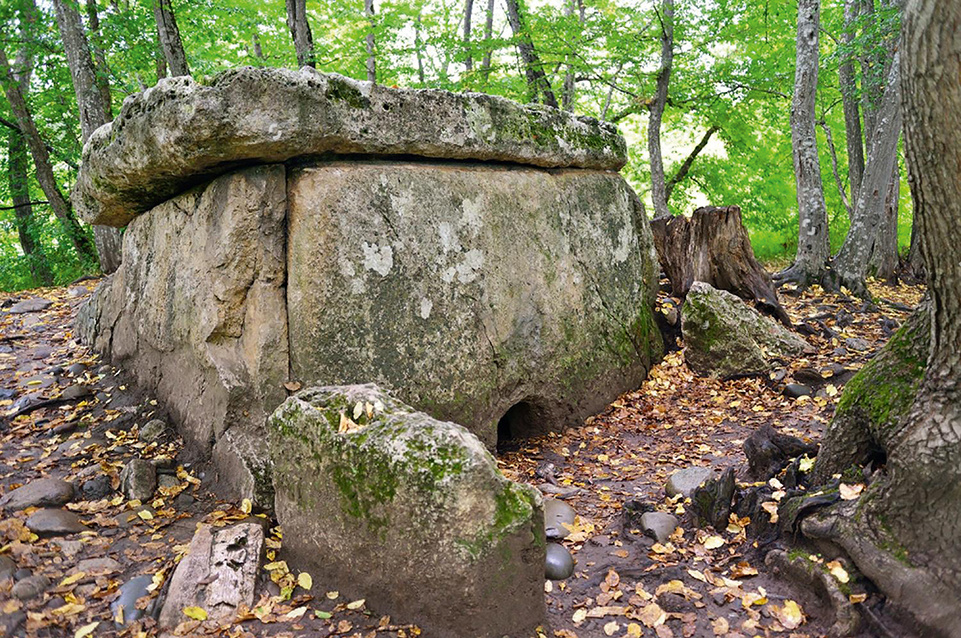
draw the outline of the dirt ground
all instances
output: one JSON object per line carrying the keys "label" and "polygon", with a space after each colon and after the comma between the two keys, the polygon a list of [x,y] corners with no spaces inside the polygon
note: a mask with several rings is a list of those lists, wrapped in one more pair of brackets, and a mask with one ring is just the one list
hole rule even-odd
{"label": "dirt ground", "polygon": [[[844,382],[876,352],[922,296],[921,288],[872,285],[878,306],[815,291],[782,296],[787,311],[818,353],[791,361],[768,377],[722,381],[697,377],[686,368],[681,350],[670,351],[638,390],[623,396],[581,426],[537,439],[518,441],[497,460],[508,477],[562,493],[579,515],[565,543],[577,561],[574,577],[562,582],[544,582],[549,624],[541,635],[562,638],[604,636],[824,636],[834,619],[813,594],[774,577],[763,563],[764,548],[746,537],[747,520],[734,518],[725,530],[696,529],[683,501],[665,498],[664,485],[672,471],[694,465],[720,469],[734,465],[745,482],[742,442],[761,424],[815,442],[830,419]],[[109,608],[121,585],[140,574],[153,574],[150,598],[157,598],[200,522],[221,525],[251,518],[267,526],[269,552],[259,588],[260,600],[235,623],[223,627],[187,617],[180,629],[184,635],[369,636],[422,636],[415,619],[390,619],[304,575],[284,561],[281,530],[263,513],[248,511],[246,504],[224,502],[212,491],[204,461],[192,458],[172,431],[151,444],[139,439],[138,430],[150,419],[166,417],[163,406],[124,374],[91,354],[72,333],[71,320],[96,281],[76,286],[0,296],[0,493],[44,476],[68,479],[78,487],[93,478],[106,477],[109,493],[94,501],[79,498],[65,507],[80,515],[88,530],[62,537],[39,538],[23,525],[30,512],[6,513],[0,522],[0,559],[13,561],[14,577],[0,579],[0,635],[65,636],[155,635],[150,618],[118,627]],[[150,503],[125,500],[117,490],[120,470],[131,457],[156,459],[169,480]],[[630,503],[646,503],[680,518],[680,530],[664,545],[644,536],[624,509]],[[39,597],[23,602],[11,596],[13,583],[31,575],[45,575],[50,583]],[[14,302],[36,296],[52,303],[40,312],[10,314]],[[802,380],[815,390],[814,397],[786,398],[784,384]],[[81,560],[104,557],[117,561],[109,568],[82,572],[76,567]],[[880,598],[868,588],[864,602],[884,619]],[[658,307],[669,310],[671,299],[661,296]],[[867,625],[865,637],[881,632]]]}

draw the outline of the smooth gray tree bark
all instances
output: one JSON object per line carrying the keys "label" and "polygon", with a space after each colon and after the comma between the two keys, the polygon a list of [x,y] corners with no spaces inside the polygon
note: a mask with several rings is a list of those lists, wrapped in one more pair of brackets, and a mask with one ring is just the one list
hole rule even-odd
{"label": "smooth gray tree bark", "polygon": [[463,26],[463,44],[465,52],[465,70],[468,74],[473,71],[473,56],[471,39],[473,4],[473,0],[465,0],[465,6]]}
{"label": "smooth gray tree bark", "polygon": [[661,58],[654,97],[649,106],[648,133],[648,147],[652,188],[651,195],[655,219],[670,216],[670,211],[667,204],[667,190],[660,141],[661,124],[668,97],[669,84],[673,63],[673,40],[674,0],[662,0],[660,13],[661,31]]}
{"label": "smooth gray tree bark", "polygon": [[86,8],[93,52],[96,84],[101,94],[101,98],[104,105],[105,119],[110,122],[113,118],[112,101],[109,78],[109,71],[106,61],[102,39],[97,0],[86,0]]}
{"label": "smooth gray tree bark", "polygon": [[173,9],[170,0],[154,0],[154,14],[161,46],[170,73],[174,77],[190,75],[185,52]]}
{"label": "smooth gray tree bark", "polygon": [[541,95],[543,99],[543,103],[554,108],[559,108],[559,106],[549,80],[544,71],[542,62],[534,46],[532,38],[526,28],[519,0],[505,0],[507,9],[508,21],[515,37],[517,49],[523,64],[531,101],[536,102]]}
{"label": "smooth gray tree bark", "polygon": [[797,195],[799,226],[798,247],[794,263],[790,268],[775,275],[774,280],[779,283],[793,282],[804,288],[821,279],[830,255],[829,232],[815,129],[815,105],[819,58],[818,50],[820,18],[819,0],[798,0],[795,83],[790,116],[794,167]]}
{"label": "smooth gray tree bark", "polygon": [[315,54],[312,35],[306,11],[306,0],[286,0],[286,23],[292,39],[299,68],[307,66],[315,69]]}
{"label": "smooth gray tree bark", "polygon": [[488,0],[485,22],[484,41],[485,46],[481,66],[482,77],[485,85],[489,81],[489,77],[491,68],[493,47],[491,42],[493,34],[493,21],[495,4],[493,0]]}
{"label": "smooth gray tree bark", "polygon": [[[864,170],[864,156],[859,106],[854,62],[852,57],[847,57],[839,67],[839,80],[845,124],[846,144],[848,159],[848,176],[850,188],[850,202],[856,202]],[[855,31],[859,10],[859,0],[844,0],[844,30],[841,41],[848,46],[852,46],[856,35]],[[849,208],[849,217],[853,211]]]}
{"label": "smooth gray tree bark", "polygon": [[375,11],[374,0],[364,0],[365,4],[365,14],[369,22],[366,37],[366,44],[367,58],[366,62],[367,80],[375,84],[377,80],[376,61],[375,21]]}
{"label": "smooth gray tree bark", "polygon": [[[570,55],[566,67],[563,84],[561,106],[562,110],[567,111],[572,111],[576,95],[576,80],[574,67],[570,60],[574,56]],[[565,0],[564,9],[564,15],[569,18],[573,16],[575,8],[578,10],[578,21],[581,26],[585,21],[585,8],[583,0]]]}

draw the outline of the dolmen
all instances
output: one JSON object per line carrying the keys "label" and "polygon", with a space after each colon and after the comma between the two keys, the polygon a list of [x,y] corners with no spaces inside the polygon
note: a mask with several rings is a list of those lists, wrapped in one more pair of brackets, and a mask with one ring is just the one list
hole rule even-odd
{"label": "dolmen", "polygon": [[[411,571],[396,561],[399,552],[431,561],[443,596],[470,575],[477,587],[463,594],[460,626],[435,625],[435,635],[516,635],[493,617],[543,619],[543,518],[539,497],[499,476],[490,453],[500,439],[528,437],[574,425],[641,383],[660,351],[661,341],[651,314],[659,267],[642,203],[618,172],[626,160],[626,142],[609,123],[481,94],[392,89],[306,69],[237,68],[202,83],[187,77],[171,78],[126,99],[118,118],[97,130],[86,143],[73,199],[77,212],[89,223],[125,227],[122,266],[102,283],[78,315],[77,332],[95,351],[130,372],[162,401],[195,454],[211,456],[221,482],[234,494],[275,510],[299,555],[321,561],[319,552],[363,551],[393,573],[380,589],[385,608],[418,614],[390,592]],[[372,464],[380,473],[368,496],[352,491],[365,480],[337,458]],[[332,560],[330,577],[341,578],[359,566]],[[418,523],[435,532],[424,537],[406,533]],[[427,581],[408,596],[430,600]],[[449,465],[426,463],[442,447]],[[475,507],[461,528],[450,521]]]}

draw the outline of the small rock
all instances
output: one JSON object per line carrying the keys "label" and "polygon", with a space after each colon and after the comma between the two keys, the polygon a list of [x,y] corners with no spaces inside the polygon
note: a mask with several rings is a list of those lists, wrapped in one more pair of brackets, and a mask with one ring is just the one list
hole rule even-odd
{"label": "small rock", "polygon": [[44,606],[46,610],[51,611],[60,607],[66,604],[65,599],[60,596],[54,596],[48,600]]}
{"label": "small rock", "polygon": [[0,506],[10,510],[21,510],[30,507],[54,507],[66,504],[74,497],[74,486],[70,483],[63,480],[51,478],[40,478],[32,481],[6,494],[0,501]]}
{"label": "small rock", "polygon": [[17,611],[10,614],[0,614],[0,635],[5,636],[13,636],[22,623],[26,620],[26,615],[24,611]]}
{"label": "small rock", "polygon": [[674,532],[678,522],[677,518],[671,514],[660,512],[647,512],[641,516],[641,526],[644,531],[661,543],[666,543]]}
{"label": "small rock", "polygon": [[8,578],[12,579],[14,574],[17,569],[16,563],[8,556],[4,555],[0,555],[0,581],[7,580]]}
{"label": "small rock", "polygon": [[152,497],[157,486],[157,475],[155,466],[149,461],[141,459],[131,459],[121,473],[121,489],[128,499],[146,501]]}
{"label": "small rock", "polygon": [[542,483],[537,486],[537,489],[544,495],[551,495],[561,499],[565,499],[581,493],[583,489],[576,487],[564,487],[555,485],[548,483]]}
{"label": "small rock", "polygon": [[30,600],[42,595],[51,582],[44,576],[40,575],[36,575],[22,579],[13,586],[11,593],[14,597],[22,601]]}
{"label": "small rock", "polygon": [[811,389],[805,385],[796,383],[792,383],[785,386],[783,393],[786,396],[790,398],[798,398],[802,396],[810,396],[812,393]]}
{"label": "small rock", "polygon": [[161,474],[159,477],[158,484],[159,488],[164,488],[169,489],[177,487],[180,485],[180,480],[176,477],[171,475],[165,474]]}
{"label": "small rock", "polygon": [[101,557],[82,560],[78,564],[75,571],[83,572],[86,574],[104,574],[118,572],[122,570],[122,565],[117,561],[109,557]]}
{"label": "small rock", "polygon": [[72,560],[83,551],[84,547],[83,543],[78,540],[59,539],[53,542],[59,548],[61,553],[68,559]]}
{"label": "small rock", "polygon": [[23,579],[28,578],[32,575],[32,570],[25,568],[20,568],[15,571],[13,575],[14,580],[18,582]]}
{"label": "small rock", "polygon": [[185,508],[195,503],[196,499],[190,493],[186,492],[181,492],[178,496],[174,498],[174,505],[181,509]]}
{"label": "small rock", "polygon": [[60,536],[89,530],[80,520],[78,515],[70,511],[58,509],[39,509],[26,519],[26,525],[29,530],[41,536]]}
{"label": "small rock", "polygon": [[88,396],[93,393],[85,386],[78,384],[75,384],[68,386],[62,391],[61,396],[63,399],[72,400],[80,399],[80,398]]}
{"label": "small rock", "polygon": [[547,579],[554,580],[564,580],[568,578],[573,574],[574,568],[574,560],[567,548],[557,543],[547,543],[546,552],[546,567],[545,574]]}
{"label": "small rock", "polygon": [[85,500],[92,501],[100,500],[109,496],[113,491],[110,478],[106,476],[98,476],[84,482],[81,486],[81,492]]}
{"label": "small rock", "polygon": [[110,395],[106,393],[101,391],[96,394],[96,398],[99,402],[104,403],[108,403],[110,400]]}
{"label": "small rock", "polygon": [[152,575],[146,574],[132,578],[120,588],[118,598],[111,603],[110,608],[112,617],[117,618],[119,609],[123,608],[123,622],[116,624],[123,626],[144,617],[145,610],[135,608],[136,601],[149,593],[147,589],[152,583]]}
{"label": "small rock", "polygon": [[139,435],[140,440],[149,443],[159,440],[166,432],[167,426],[165,422],[159,419],[153,419],[140,428]]}
{"label": "small rock", "polygon": [[866,340],[859,338],[852,338],[854,337],[845,339],[845,345],[850,349],[856,351],[864,351],[870,348],[870,344]]}
{"label": "small rock", "polygon": [[674,472],[669,478],[666,485],[666,493],[670,497],[680,494],[685,497],[689,497],[693,494],[694,490],[710,478],[713,474],[711,469],[702,467],[690,467]]}
{"label": "small rock", "polygon": [[46,309],[52,305],[52,301],[42,298],[30,298],[19,302],[12,306],[9,311],[12,314],[22,314],[40,312]]}
{"label": "small rock", "polygon": [[11,399],[16,396],[16,390],[7,388],[0,388],[0,400],[7,400]]}
{"label": "small rock", "polygon": [[711,595],[713,600],[716,605],[720,606],[724,606],[727,602],[726,594],[725,591],[714,591]]}
{"label": "small rock", "polygon": [[567,504],[561,501],[554,499],[544,499],[544,513],[545,529],[547,538],[553,540],[565,538],[569,535],[569,531],[564,525],[573,525],[576,515],[575,511]]}
{"label": "small rock", "polygon": [[83,374],[87,369],[87,365],[82,363],[76,363],[71,365],[66,368],[67,373],[73,376],[79,376]]}
{"label": "small rock", "polygon": [[84,295],[88,293],[87,288],[80,286],[76,286],[68,288],[67,293],[71,297],[79,297]]}

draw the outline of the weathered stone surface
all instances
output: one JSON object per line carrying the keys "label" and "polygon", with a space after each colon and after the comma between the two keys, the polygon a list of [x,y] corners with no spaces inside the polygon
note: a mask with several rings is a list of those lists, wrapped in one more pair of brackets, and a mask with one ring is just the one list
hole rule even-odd
{"label": "weathered stone surface", "polygon": [[182,435],[202,453],[209,453],[211,445],[230,424],[263,424],[267,414],[286,397],[282,384],[287,378],[287,335],[284,291],[286,188],[284,167],[275,165],[243,169],[165,202],[129,225],[124,235],[124,262],[120,269],[102,284],[78,314],[77,328],[84,340],[115,363],[134,373],[142,385],[153,389],[178,422]]}
{"label": "weathered stone surface", "polygon": [[666,543],[674,532],[678,524],[677,518],[670,514],[662,512],[646,512],[641,517],[640,522],[643,530],[661,543]]}
{"label": "weathered stone surface", "polygon": [[514,436],[539,434],[581,421],[642,381],[661,345],[650,311],[657,278],[653,243],[646,221],[635,223],[643,210],[629,186],[617,174],[579,170],[561,171],[407,162],[331,162],[293,171],[289,179],[288,304],[291,376],[307,384],[379,383],[409,404],[438,418],[461,423],[493,448],[499,419],[520,402]]}
{"label": "weathered stone surface", "polygon": [[126,582],[119,590],[119,596],[110,604],[111,617],[117,620],[116,624],[122,627],[143,617],[146,610],[138,609],[135,604],[138,599],[148,595],[148,588],[152,583],[153,578],[151,574],[143,574],[135,577]]}
{"label": "weathered stone surface", "polygon": [[73,499],[75,492],[74,485],[61,479],[49,478],[40,478],[30,482],[5,494],[0,501],[0,506],[11,511],[21,510],[31,507],[55,507],[66,504]]}
{"label": "weathered stone surface", "polygon": [[42,298],[29,298],[16,303],[8,310],[12,314],[23,314],[40,312],[46,309],[52,305],[52,301]]}
{"label": "weathered stone surface", "polygon": [[139,428],[139,439],[148,443],[157,441],[167,432],[167,426],[165,422],[159,419],[152,419]]}
{"label": "weathered stone surface", "polygon": [[681,494],[685,497],[690,497],[698,487],[711,478],[713,474],[710,468],[698,467],[695,466],[682,469],[675,472],[670,476],[666,484],[666,492],[667,496],[672,497]]}
{"label": "weathered stone surface", "polygon": [[284,530],[285,551],[318,581],[353,596],[366,598],[371,609],[420,624],[426,635],[488,637],[529,635],[545,616],[543,585],[545,558],[542,504],[536,490],[505,479],[482,443],[461,426],[431,419],[371,385],[307,389],[283,403],[269,419],[277,517]]}
{"label": "weathered stone surface", "polygon": [[252,606],[254,599],[254,592],[264,540],[262,525],[254,523],[242,523],[224,528],[200,527],[195,534],[187,553],[174,571],[165,601],[159,616],[159,627],[171,629],[190,618],[183,614],[183,608],[194,606],[204,609],[211,621],[231,620],[240,605]]}
{"label": "weathered stone surface", "polygon": [[573,558],[568,549],[562,545],[557,543],[548,543],[546,548],[545,565],[545,578],[552,580],[564,580],[570,577],[573,573],[575,565]]}
{"label": "weathered stone surface", "polygon": [[40,536],[60,536],[85,531],[89,528],[81,522],[78,515],[73,512],[59,509],[46,508],[38,510],[29,516],[25,523],[27,528]]}
{"label": "weathered stone surface", "polygon": [[160,80],[156,86],[127,98],[117,119],[95,131],[85,146],[73,202],[88,223],[123,226],[136,215],[201,181],[242,164],[281,162],[292,158],[330,153],[346,154],[403,155],[465,160],[492,160],[548,167],[581,167],[618,170],[626,161],[626,145],[614,126],[552,109],[523,105],[490,95],[427,90],[398,90],[314,71],[246,67],[226,71],[204,85],[187,76]]}
{"label": "weathered stone surface", "polygon": [[155,465],[146,459],[131,459],[120,473],[121,490],[128,499],[146,501],[152,497],[157,487],[157,474]]}
{"label": "weathered stone surface", "polygon": [[43,594],[50,584],[49,579],[42,575],[33,575],[22,579],[12,586],[11,595],[18,600],[25,601],[36,598]]}
{"label": "weathered stone surface", "polygon": [[268,510],[273,510],[274,491],[272,481],[272,467],[266,437],[259,429],[249,428],[234,428],[226,431],[213,448],[213,458],[219,481],[230,489],[241,499],[249,499],[253,505]]}
{"label": "weathered stone surface", "polygon": [[546,538],[553,540],[565,538],[570,534],[569,530],[565,525],[573,525],[575,521],[576,513],[572,507],[561,501],[554,499],[543,499]]}
{"label": "weathered stone surface", "polygon": [[703,282],[696,282],[691,286],[682,309],[682,330],[685,344],[684,355],[688,366],[699,374],[721,378],[740,375],[762,374],[768,372],[778,359],[788,359],[811,350],[811,346],[798,336],[777,323],[772,319],[761,314],[733,294],[716,289]]}

